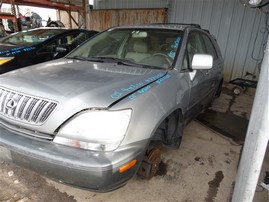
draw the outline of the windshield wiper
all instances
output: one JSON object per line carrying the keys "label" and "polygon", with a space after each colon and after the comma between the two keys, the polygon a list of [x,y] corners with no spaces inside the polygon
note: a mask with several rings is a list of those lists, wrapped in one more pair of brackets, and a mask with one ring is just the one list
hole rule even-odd
{"label": "windshield wiper", "polygon": [[111,57],[100,56],[96,56],[91,58],[102,60],[103,62],[107,61],[105,62],[110,61],[118,63],[116,64],[119,65],[123,65],[137,67],[144,67],[146,66],[142,64],[138,64],[130,61],[126,59],[123,59]]}
{"label": "windshield wiper", "polygon": [[69,56],[71,57],[65,57],[68,59],[72,59],[81,60],[85,61],[87,59],[85,57],[79,56],[71,56],[73,57]]}
{"label": "windshield wiper", "polygon": [[98,59],[85,57],[79,56],[70,56],[65,58],[70,59],[74,59],[84,61],[89,61],[100,62],[104,62],[102,60]]}
{"label": "windshield wiper", "polygon": [[96,56],[90,57],[74,56],[70,56],[65,58],[72,59],[80,60],[84,61],[101,62],[101,63],[106,62],[112,62],[117,64],[118,65],[122,65],[136,67],[144,68],[157,69],[164,69],[162,68],[143,64],[135,63],[126,59],[114,58],[114,57]]}

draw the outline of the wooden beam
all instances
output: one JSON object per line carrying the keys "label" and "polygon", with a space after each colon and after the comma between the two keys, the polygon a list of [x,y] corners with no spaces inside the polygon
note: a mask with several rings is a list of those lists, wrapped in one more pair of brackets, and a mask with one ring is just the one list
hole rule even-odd
{"label": "wooden beam", "polygon": [[[79,6],[74,4],[64,3],[54,2],[46,0],[14,0],[14,3],[18,5],[22,5],[31,6],[47,8],[52,8],[62,10],[67,10],[76,11],[78,10],[83,11],[87,8],[82,7],[84,6]],[[10,0],[3,0],[3,4],[4,3],[10,4]]]}
{"label": "wooden beam", "polygon": [[10,19],[14,20],[15,18],[15,16],[10,13],[1,13],[0,11],[0,19]]}

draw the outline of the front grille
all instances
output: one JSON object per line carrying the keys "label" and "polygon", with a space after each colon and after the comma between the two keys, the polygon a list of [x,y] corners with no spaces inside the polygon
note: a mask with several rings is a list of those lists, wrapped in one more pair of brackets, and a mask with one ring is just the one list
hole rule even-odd
{"label": "front grille", "polygon": [[0,126],[4,127],[6,129],[14,132],[20,135],[29,137],[36,138],[43,140],[52,141],[54,137],[54,134],[49,134],[43,133],[36,131],[31,130],[15,125],[13,125],[4,121],[5,120],[0,120]]}
{"label": "front grille", "polygon": [[47,119],[55,109],[57,105],[56,103],[51,101],[27,95],[26,95],[1,88],[0,89],[0,115],[11,119],[20,121],[25,123],[29,123],[39,125],[45,122]]}

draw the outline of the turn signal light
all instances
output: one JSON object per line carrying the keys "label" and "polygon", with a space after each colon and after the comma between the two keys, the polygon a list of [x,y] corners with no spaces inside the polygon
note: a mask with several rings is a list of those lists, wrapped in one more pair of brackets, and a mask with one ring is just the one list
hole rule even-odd
{"label": "turn signal light", "polygon": [[15,57],[0,57],[0,65],[1,65],[13,59]]}
{"label": "turn signal light", "polygon": [[136,166],[137,160],[136,159],[130,162],[131,163],[126,164],[119,169],[119,172],[122,173],[128,170],[134,166],[135,164]]}

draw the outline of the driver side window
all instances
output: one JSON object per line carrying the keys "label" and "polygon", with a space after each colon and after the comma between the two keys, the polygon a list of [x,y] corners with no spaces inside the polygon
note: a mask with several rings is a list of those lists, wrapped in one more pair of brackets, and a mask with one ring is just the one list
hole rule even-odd
{"label": "driver side window", "polygon": [[185,53],[183,61],[181,70],[184,71],[191,69],[189,67],[189,62],[187,53]]}
{"label": "driver side window", "polygon": [[39,53],[54,53],[57,46],[60,45],[64,45],[71,44],[72,40],[79,34],[77,33],[71,33],[73,34],[69,34],[56,39],[52,41],[41,49],[40,49]]}

